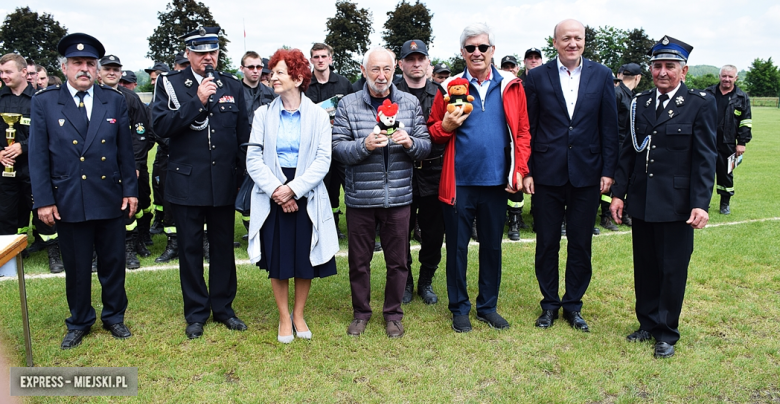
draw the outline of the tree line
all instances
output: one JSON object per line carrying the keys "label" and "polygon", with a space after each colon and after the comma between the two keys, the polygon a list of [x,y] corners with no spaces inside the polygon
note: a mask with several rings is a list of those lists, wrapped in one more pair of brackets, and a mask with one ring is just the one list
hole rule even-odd
{"label": "tree line", "polygon": [[[39,14],[28,7],[19,7],[6,16],[0,29],[0,54],[15,52],[32,59],[50,72],[61,76],[57,58],[56,43],[69,31],[48,13]],[[347,0],[340,0],[335,3],[336,13],[326,20],[324,41],[334,48],[334,70],[354,81],[359,75],[360,58],[372,46],[369,38],[373,31],[373,14],[369,9],[358,7],[357,3]],[[652,87],[647,50],[657,41],[648,36],[643,28],[623,29],[610,26],[596,27],[586,26],[584,57],[606,65],[615,73],[622,64],[637,63],[643,68],[643,78],[637,90],[641,91]],[[218,26],[208,6],[196,0],[171,0],[158,15],[159,25],[147,39],[149,43],[148,58],[172,65],[176,53],[184,49],[179,36],[200,26]],[[423,2],[402,0],[388,13],[382,32],[382,45],[399,55],[402,44],[409,39],[419,39],[431,46],[434,39],[431,23],[433,14]],[[738,84],[752,96],[765,96],[774,97],[780,95],[780,71],[771,58],[767,60],[756,58]],[[689,72],[686,82],[691,88],[703,88],[719,82],[715,73],[696,75]],[[235,72],[226,47],[229,41],[225,30],[219,40],[221,50],[217,68],[221,70]],[[454,72],[463,71],[465,62],[458,52],[448,59],[432,59],[434,63],[446,62]],[[543,51],[546,58],[550,59],[556,56],[551,37],[547,37]]]}

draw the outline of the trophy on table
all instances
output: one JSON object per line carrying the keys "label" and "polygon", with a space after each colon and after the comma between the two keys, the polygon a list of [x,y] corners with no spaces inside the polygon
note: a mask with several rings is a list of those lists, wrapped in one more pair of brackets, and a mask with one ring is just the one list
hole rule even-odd
{"label": "trophy on table", "polygon": [[[12,128],[14,124],[20,121],[22,114],[16,113],[0,113],[4,122],[9,126],[6,130],[6,138],[9,147],[15,143],[15,139],[16,129]],[[15,177],[16,175],[13,165],[5,168],[2,174],[3,177]]]}

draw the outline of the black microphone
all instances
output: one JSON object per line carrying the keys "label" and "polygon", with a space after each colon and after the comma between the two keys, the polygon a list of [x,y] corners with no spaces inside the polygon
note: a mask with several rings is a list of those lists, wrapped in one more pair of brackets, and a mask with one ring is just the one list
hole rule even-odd
{"label": "black microphone", "polygon": [[[205,67],[205,76],[208,77],[214,78],[214,69],[212,65],[211,64],[207,64]],[[213,102],[213,100],[212,96],[209,96],[209,102]]]}

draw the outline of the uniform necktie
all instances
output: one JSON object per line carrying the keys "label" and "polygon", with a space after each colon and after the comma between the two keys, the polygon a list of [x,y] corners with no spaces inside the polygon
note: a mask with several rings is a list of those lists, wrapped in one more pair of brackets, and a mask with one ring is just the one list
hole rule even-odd
{"label": "uniform necktie", "polygon": [[670,98],[667,94],[663,94],[659,97],[658,101],[658,105],[656,111],[656,118],[658,119],[663,111],[664,109],[664,102]]}
{"label": "uniform necktie", "polygon": [[89,121],[85,106],[84,99],[87,94],[87,92],[83,91],[79,91],[75,94],[79,99],[79,103],[78,107],[87,123]]}
{"label": "uniform necktie", "polygon": [[89,124],[89,120],[87,115],[86,108],[84,102],[84,98],[88,93],[84,91],[79,91],[75,94],[79,99],[78,109],[79,111],[79,115],[77,119],[77,128],[81,136],[85,137],[87,133]]}

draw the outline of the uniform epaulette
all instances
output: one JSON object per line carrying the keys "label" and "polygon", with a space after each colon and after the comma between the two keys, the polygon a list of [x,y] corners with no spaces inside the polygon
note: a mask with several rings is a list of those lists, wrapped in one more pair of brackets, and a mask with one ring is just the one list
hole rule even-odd
{"label": "uniform epaulette", "polygon": [[654,90],[655,89],[649,89],[635,95],[635,97],[638,97],[651,94]]}
{"label": "uniform epaulette", "polygon": [[50,86],[39,90],[35,92],[35,95],[37,95],[48,91],[57,90],[62,86],[60,85],[53,85],[55,86]]}
{"label": "uniform epaulette", "polygon": [[705,98],[707,95],[706,91],[702,90],[694,89],[689,89],[689,93],[692,94],[700,96],[701,98]]}
{"label": "uniform epaulette", "polygon": [[105,84],[100,84],[100,87],[105,90],[111,90],[116,92],[120,94],[121,96],[122,92],[121,91],[115,88],[109,86],[103,85]]}
{"label": "uniform epaulette", "polygon": [[238,81],[240,81],[240,79],[236,76],[231,73],[225,72],[221,72],[221,71],[219,72],[221,76],[232,78]]}

